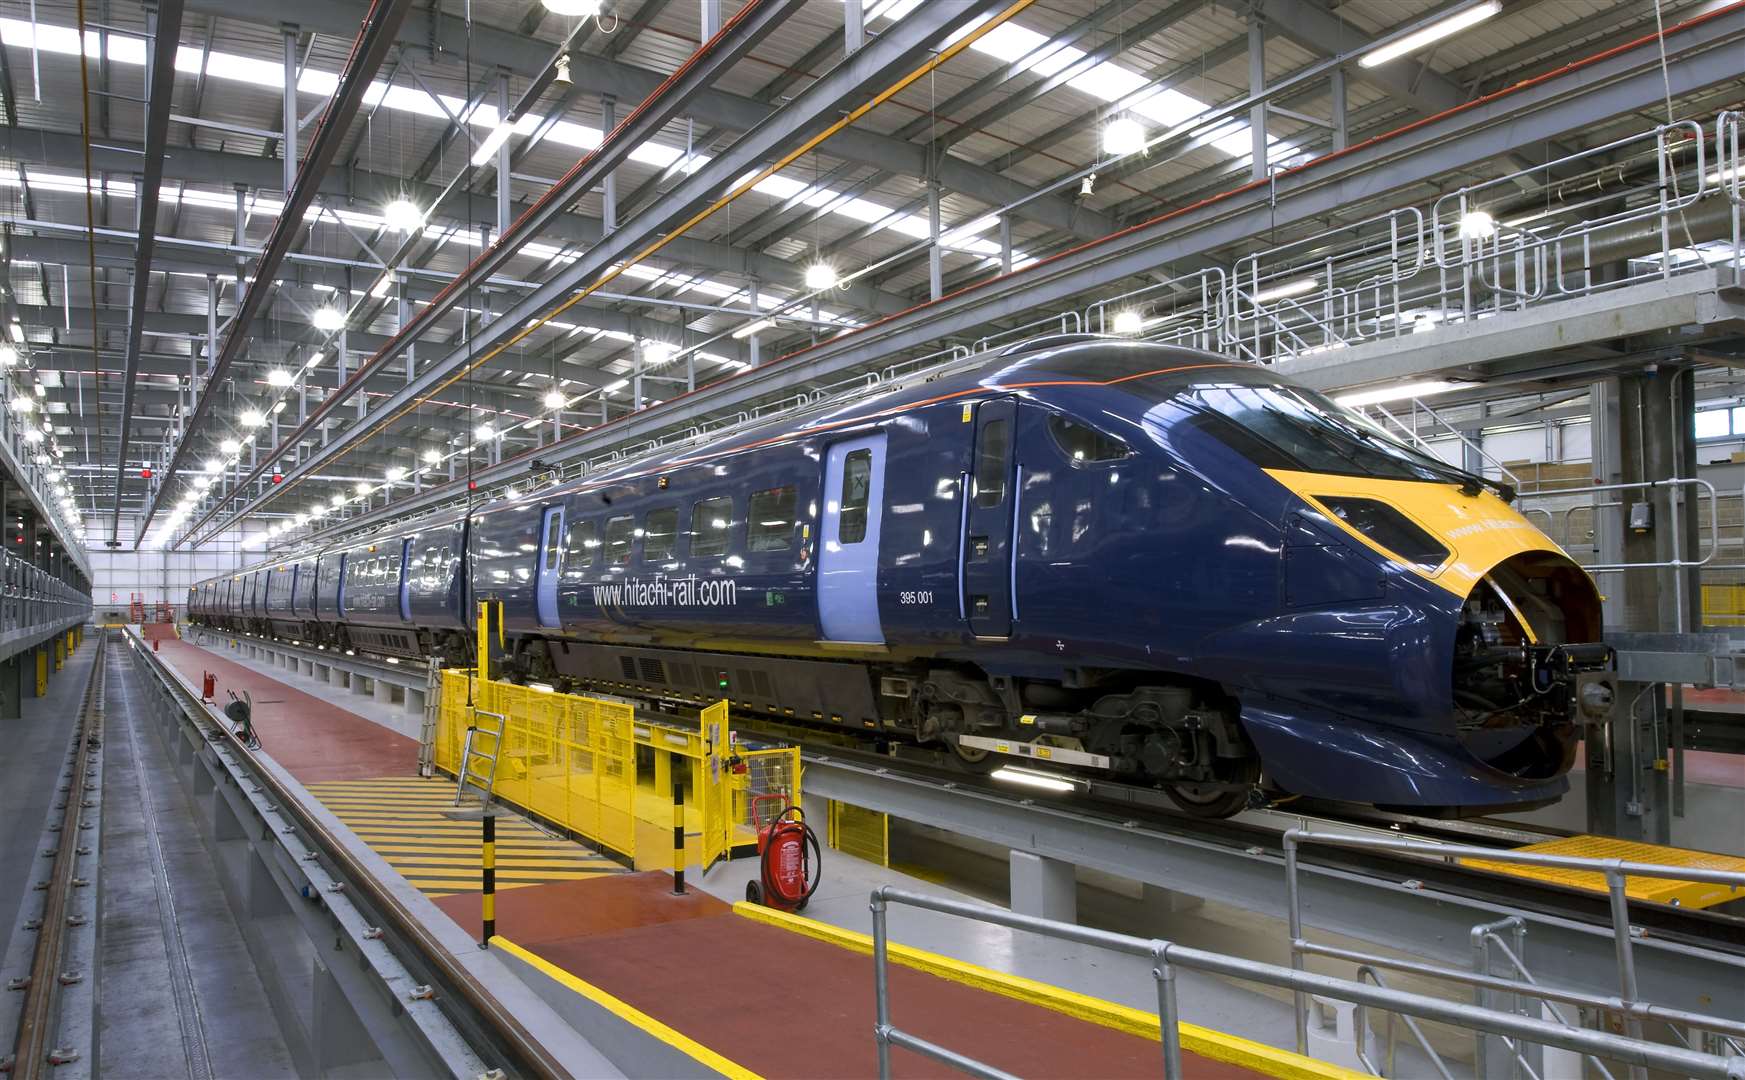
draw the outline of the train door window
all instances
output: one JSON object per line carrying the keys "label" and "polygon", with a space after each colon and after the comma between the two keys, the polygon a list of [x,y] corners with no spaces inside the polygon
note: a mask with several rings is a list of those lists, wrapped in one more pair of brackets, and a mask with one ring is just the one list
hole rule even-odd
{"label": "train door window", "polygon": [[565,566],[571,568],[584,568],[592,565],[596,557],[596,550],[599,544],[596,525],[591,521],[573,523],[569,528],[564,559]]}
{"label": "train door window", "polygon": [[838,533],[841,544],[855,544],[864,541],[867,533],[868,507],[872,466],[872,452],[869,448],[851,451],[844,459]]}
{"label": "train door window", "polygon": [[748,512],[747,535],[747,550],[751,552],[779,551],[788,549],[792,544],[797,502],[797,489],[792,485],[755,492],[751,495]]}
{"label": "train door window", "polygon": [[733,499],[728,496],[701,500],[693,504],[691,522],[691,543],[690,554],[694,557],[717,557],[725,555],[729,549],[733,519]]}
{"label": "train door window", "polygon": [[607,522],[605,540],[606,563],[610,565],[624,565],[630,562],[635,535],[634,518],[627,515],[612,518]]}
{"label": "train door window", "polygon": [[644,561],[652,563],[670,559],[674,550],[677,531],[678,515],[676,508],[666,508],[648,512],[646,517],[643,550]]}
{"label": "train door window", "polygon": [[1056,445],[1067,458],[1076,464],[1115,461],[1126,457],[1132,452],[1125,443],[1088,426],[1074,422],[1056,414],[1048,417],[1048,429]]}
{"label": "train door window", "polygon": [[975,475],[975,505],[982,507],[996,507],[1003,501],[1007,484],[1009,440],[1008,435],[1008,421],[1002,419],[989,422],[982,429],[977,444]]}
{"label": "train door window", "polygon": [[563,517],[562,512],[547,514],[544,560],[544,569],[548,572],[558,570],[563,552],[561,541],[561,534]]}

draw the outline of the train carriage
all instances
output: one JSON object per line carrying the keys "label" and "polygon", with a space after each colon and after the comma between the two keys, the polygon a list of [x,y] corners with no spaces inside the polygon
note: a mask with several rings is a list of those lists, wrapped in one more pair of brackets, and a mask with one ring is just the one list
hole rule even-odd
{"label": "train carriage", "polygon": [[382,652],[459,651],[475,596],[503,601],[512,677],[696,702],[726,695],[745,710],[950,747],[970,767],[991,765],[1014,746],[1054,764],[1163,788],[1191,813],[1231,814],[1256,790],[1416,808],[1492,809],[1551,801],[1563,792],[1577,734],[1571,688],[1578,671],[1603,664],[1597,592],[1583,571],[1507,504],[1513,493],[1393,441],[1359,417],[1266,371],[1187,349],[1071,336],[1028,343],[905,387],[833,401],[719,440],[632,460],[574,483],[493,502],[418,532],[391,531],[319,554],[313,615],[335,639]]}

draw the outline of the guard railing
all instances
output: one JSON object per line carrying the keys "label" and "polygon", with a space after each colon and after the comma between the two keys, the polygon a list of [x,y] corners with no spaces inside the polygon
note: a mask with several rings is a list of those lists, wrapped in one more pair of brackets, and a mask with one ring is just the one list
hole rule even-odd
{"label": "guard railing", "polygon": [[[1183,1075],[1176,986],[1177,970],[1202,972],[1291,991],[1300,1000],[1316,995],[1539,1045],[1552,1046],[1640,1068],[1662,1070],[1680,1076],[1734,1080],[1745,1078],[1745,1061],[1648,1041],[1635,1032],[1624,1035],[1567,1026],[1546,1020],[1390,988],[1377,981],[1353,981],[1304,971],[1296,954],[1291,968],[1155,939],[1146,939],[1018,913],[986,905],[885,887],[874,891],[871,900],[876,1017],[874,1031],[881,1080],[891,1077],[891,1047],[901,1047],[987,1080],[1006,1080],[1012,1075],[991,1065],[898,1028],[892,1021],[888,967],[887,907],[896,904],[957,916],[1150,960],[1157,991],[1162,1074],[1172,1080]],[[1299,1052],[1306,1040],[1299,1011]]]}

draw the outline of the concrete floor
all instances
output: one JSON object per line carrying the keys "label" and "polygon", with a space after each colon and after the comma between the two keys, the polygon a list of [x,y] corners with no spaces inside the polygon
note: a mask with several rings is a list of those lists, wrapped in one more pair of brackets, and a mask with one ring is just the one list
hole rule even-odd
{"label": "concrete floor", "polygon": [[60,673],[51,674],[46,698],[24,698],[19,719],[0,719],[0,801],[0,852],[0,934],[10,934],[15,926],[23,896],[40,877],[38,844],[63,769],[77,713],[81,705],[96,647],[94,639],[88,639]]}
{"label": "concrete floor", "polygon": [[99,1028],[97,1068],[113,1075],[158,1078],[248,1077],[257,1080],[296,1076],[290,1056],[238,926],[219,885],[213,863],[174,768],[142,707],[124,649],[111,654],[106,710],[98,996]]}

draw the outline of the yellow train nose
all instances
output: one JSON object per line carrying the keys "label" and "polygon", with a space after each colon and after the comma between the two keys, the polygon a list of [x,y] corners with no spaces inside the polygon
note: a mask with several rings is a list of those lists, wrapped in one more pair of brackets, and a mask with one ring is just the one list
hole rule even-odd
{"label": "yellow train nose", "polygon": [[1561,548],[1516,510],[1489,491],[1467,495],[1456,484],[1430,481],[1409,481],[1268,469],[1268,474],[1310,504],[1357,541],[1463,599],[1494,568],[1515,557],[1532,552],[1548,552],[1574,568]]}

